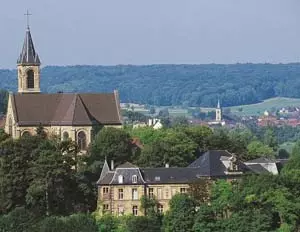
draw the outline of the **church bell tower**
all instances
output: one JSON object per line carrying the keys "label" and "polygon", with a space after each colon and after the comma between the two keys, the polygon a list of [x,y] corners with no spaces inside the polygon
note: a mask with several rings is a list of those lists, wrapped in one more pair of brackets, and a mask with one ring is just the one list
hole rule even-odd
{"label": "church bell tower", "polygon": [[28,19],[28,18],[30,14],[27,12],[27,28],[24,41],[23,48],[17,62],[18,78],[18,92],[21,93],[40,93],[40,67],[41,63],[38,55],[35,51],[35,50],[29,26]]}
{"label": "church bell tower", "polygon": [[216,122],[221,122],[222,120],[222,110],[220,105],[220,101],[218,99],[218,102],[216,110]]}

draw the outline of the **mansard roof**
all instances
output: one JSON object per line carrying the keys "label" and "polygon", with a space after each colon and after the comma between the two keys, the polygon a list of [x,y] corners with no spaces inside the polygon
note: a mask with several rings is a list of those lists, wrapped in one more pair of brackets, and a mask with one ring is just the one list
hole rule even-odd
{"label": "mansard roof", "polygon": [[180,167],[158,168],[140,168],[132,164],[127,162],[117,167],[113,175],[109,173],[103,179],[98,181],[97,184],[103,185],[112,184],[118,184],[118,176],[120,175],[124,176],[124,180],[123,184],[131,184],[131,175],[141,175],[140,179],[144,181],[138,182],[143,185],[143,182],[146,184],[167,184],[186,183],[190,183],[196,181],[200,178],[214,178],[230,176],[239,176],[246,172],[252,171],[248,167],[241,162],[237,162],[237,170],[229,170],[229,162],[231,162],[232,154],[226,151],[222,150],[210,150],[202,155],[189,166],[187,167]]}
{"label": "mansard roof", "polygon": [[[230,161],[229,159],[233,156],[228,151],[224,150],[209,150],[203,154],[196,160],[191,164],[190,163],[189,167],[194,168],[198,168],[200,169],[203,176],[225,176],[227,171],[228,171],[228,167],[225,165]],[[241,163],[238,163],[238,166],[239,170],[244,169],[246,165],[242,165]]]}
{"label": "mansard roof", "polygon": [[12,94],[12,105],[15,116],[16,123],[21,126],[35,126],[40,124],[44,126],[55,125],[63,125],[67,126],[69,125],[86,126],[95,124],[112,125],[122,125],[119,105],[119,101],[117,91],[113,93],[87,94],[62,93],[52,94]]}
{"label": "mansard roof", "polygon": [[274,163],[277,161],[271,158],[265,157],[260,157],[258,158],[244,162],[247,163],[254,163],[252,164],[261,163]]}
{"label": "mansard roof", "polygon": [[41,63],[38,55],[35,50],[31,34],[29,27],[28,27],[26,31],[23,47],[20,55],[17,61],[17,64],[20,65],[40,65]]}
{"label": "mansard roof", "polygon": [[196,168],[180,167],[172,167],[170,168],[145,168],[141,169],[141,171],[143,175],[146,182],[146,183],[150,184],[181,183],[189,183],[203,176],[203,174],[200,169]]}

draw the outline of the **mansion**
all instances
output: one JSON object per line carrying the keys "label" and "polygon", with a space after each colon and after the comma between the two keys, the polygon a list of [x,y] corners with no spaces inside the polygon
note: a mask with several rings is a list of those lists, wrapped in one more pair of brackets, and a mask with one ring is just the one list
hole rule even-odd
{"label": "mansion", "polygon": [[116,90],[112,93],[55,93],[53,94],[41,93],[40,86],[41,81],[40,68],[41,64],[40,59],[35,50],[30,30],[28,25],[26,32],[23,48],[17,62],[18,93],[10,93],[9,95],[5,126],[5,132],[14,138],[18,138],[25,135],[35,135],[37,127],[42,126],[48,136],[54,135],[58,136],[62,139],[71,139],[79,145],[80,150],[84,151],[92,140],[92,136],[99,128],[109,126],[118,127],[122,127],[122,120],[120,112],[120,105],[118,93]]}
{"label": "mansion", "polygon": [[224,150],[210,150],[200,156],[200,157],[187,167],[169,167],[169,166],[158,168],[140,168],[128,162],[120,165],[114,169],[113,161],[110,168],[106,160],[99,179],[97,183],[98,187],[98,207],[100,215],[108,212],[114,215],[118,216],[131,214],[136,216],[145,214],[141,207],[141,200],[142,196],[154,198],[158,201],[158,212],[163,213],[169,209],[169,202],[174,195],[178,193],[188,193],[191,184],[197,184],[197,181],[205,179],[211,181],[218,179],[224,179],[230,181],[237,179],[246,174],[250,174],[271,173],[276,175],[283,164],[279,161],[262,158],[257,159],[244,163],[237,160],[235,156]]}

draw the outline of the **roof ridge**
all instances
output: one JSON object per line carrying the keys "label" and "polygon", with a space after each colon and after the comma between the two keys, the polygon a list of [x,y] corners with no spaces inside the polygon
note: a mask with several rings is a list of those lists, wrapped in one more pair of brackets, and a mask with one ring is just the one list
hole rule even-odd
{"label": "roof ridge", "polygon": [[94,122],[92,121],[96,120],[90,113],[83,100],[84,99],[82,99],[80,94],[76,94],[77,98],[79,98],[79,99],[83,106],[87,115],[91,122]]}
{"label": "roof ridge", "polygon": [[[63,94],[52,94],[50,95],[57,96],[59,99],[58,103],[56,109],[57,110],[55,110],[51,120],[51,123],[56,122],[53,120],[57,117],[59,110],[60,112],[60,107],[63,102],[65,99]],[[66,109],[63,114],[61,119],[59,120],[63,120],[64,118],[72,107],[74,107],[73,102],[74,102],[74,98],[71,103]],[[74,113],[74,108],[73,111]]]}
{"label": "roof ridge", "polygon": [[74,124],[75,110],[76,110],[77,102],[77,92],[74,96],[74,98],[72,102],[75,101],[74,104],[74,106],[72,114],[72,124]]}
{"label": "roof ridge", "polygon": [[122,120],[120,111],[119,96],[118,90],[114,90],[114,94],[115,102],[117,108],[118,116],[120,123]]}

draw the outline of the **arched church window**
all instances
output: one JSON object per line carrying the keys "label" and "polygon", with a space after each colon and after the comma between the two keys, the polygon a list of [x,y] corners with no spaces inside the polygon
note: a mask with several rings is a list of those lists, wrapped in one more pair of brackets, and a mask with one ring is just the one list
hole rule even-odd
{"label": "arched church window", "polygon": [[9,135],[11,135],[12,137],[13,131],[13,125],[12,118],[9,118],[8,123],[8,131]]}
{"label": "arched church window", "polygon": [[86,150],[87,145],[86,142],[86,135],[84,131],[80,131],[77,136],[77,143],[79,147],[80,150]]}
{"label": "arched church window", "polygon": [[69,133],[65,131],[64,133],[63,131],[63,141],[67,141],[69,138]]}
{"label": "arched church window", "polygon": [[25,131],[22,133],[22,137],[29,137],[31,135],[29,131]]}
{"label": "arched church window", "polygon": [[28,70],[27,73],[27,88],[34,88],[34,74],[33,70]]}

